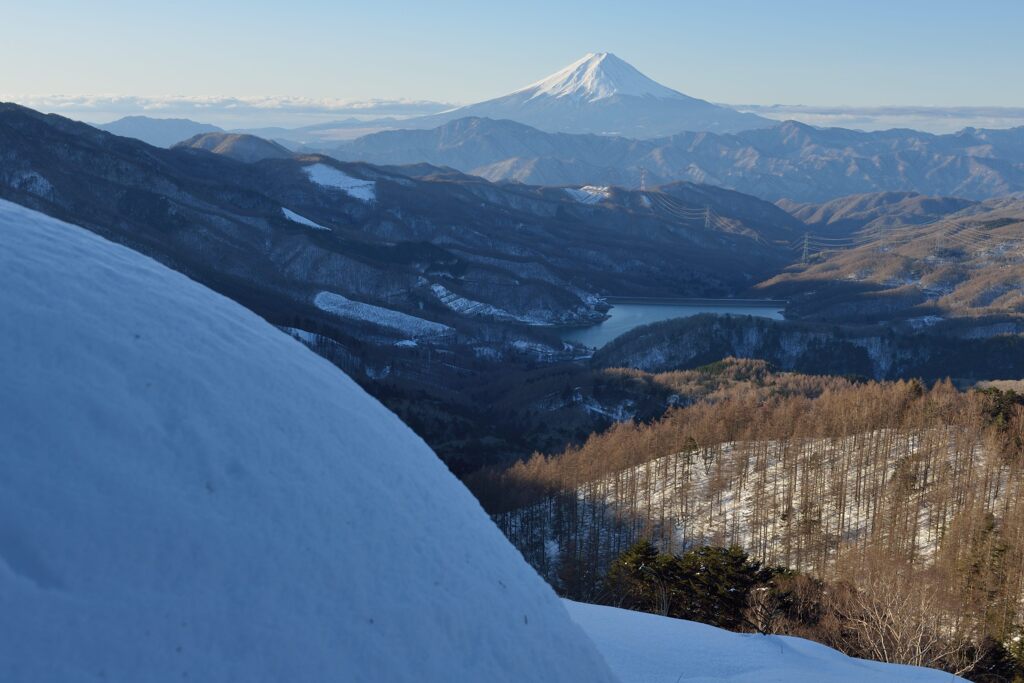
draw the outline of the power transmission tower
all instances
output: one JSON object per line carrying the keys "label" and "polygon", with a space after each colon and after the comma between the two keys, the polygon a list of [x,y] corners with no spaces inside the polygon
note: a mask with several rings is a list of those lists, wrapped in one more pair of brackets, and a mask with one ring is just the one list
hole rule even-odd
{"label": "power transmission tower", "polygon": [[805,265],[808,261],[809,255],[809,233],[805,232],[803,244],[802,257],[802,261]]}
{"label": "power transmission tower", "polygon": [[640,192],[642,193],[646,191],[646,167],[640,167]]}
{"label": "power transmission tower", "polygon": [[710,207],[706,206],[705,210],[704,221],[704,226],[706,230],[710,230]]}

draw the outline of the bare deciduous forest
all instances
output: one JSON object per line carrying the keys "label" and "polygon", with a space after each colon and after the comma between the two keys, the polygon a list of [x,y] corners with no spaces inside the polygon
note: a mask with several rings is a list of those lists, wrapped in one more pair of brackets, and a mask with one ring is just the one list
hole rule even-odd
{"label": "bare deciduous forest", "polygon": [[[623,423],[555,456],[536,455],[505,470],[480,472],[469,482],[506,534],[538,570],[565,594],[590,601],[614,601],[605,578],[609,566],[639,539],[650,539],[661,552],[674,556],[700,546],[738,546],[764,566],[786,568],[825,585],[840,631],[772,620],[770,627],[752,617],[747,627],[807,635],[860,656],[967,671],[985,654],[984,643],[1018,644],[1024,609],[1024,409],[1019,395],[994,389],[962,392],[946,381],[927,387],[916,381],[860,383],[834,377],[774,376],[754,362],[731,360],[702,372],[730,376],[695,404],[671,410],[652,424]],[[694,372],[675,378],[679,385],[693,384]],[[766,607],[751,603],[751,616]]]}

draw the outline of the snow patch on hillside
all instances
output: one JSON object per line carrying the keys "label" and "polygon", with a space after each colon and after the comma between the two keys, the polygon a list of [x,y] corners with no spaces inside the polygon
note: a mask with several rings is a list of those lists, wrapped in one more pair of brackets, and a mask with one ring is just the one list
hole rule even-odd
{"label": "snow patch on hillside", "polygon": [[610,187],[606,186],[594,186],[588,185],[578,188],[565,188],[565,192],[573,199],[584,204],[596,204],[609,198],[611,194]]}
{"label": "snow patch on hillside", "polygon": [[278,327],[285,333],[310,347],[321,339],[320,335],[304,330],[298,328],[288,327]]}
{"label": "snow patch on hillside", "polygon": [[452,327],[390,309],[349,299],[339,294],[323,291],[314,296],[314,305],[321,310],[331,313],[340,317],[367,322],[396,331],[411,337],[423,337],[447,334],[453,332]]}
{"label": "snow patch on hillside", "polygon": [[431,285],[431,290],[443,305],[455,312],[468,317],[486,317],[500,320],[521,322],[534,325],[543,325],[546,321],[540,319],[517,315],[503,309],[459,295],[440,284],[435,283]]}
{"label": "snow patch on hillside", "polygon": [[334,188],[342,191],[354,198],[367,203],[375,201],[376,197],[376,181],[365,180],[353,177],[331,166],[321,163],[303,167],[311,182],[322,186]]}
{"label": "snow patch on hillside", "polygon": [[247,683],[368,681],[613,682],[607,666],[552,592],[494,527],[471,495],[411,430],[334,366],[237,304],[146,257],[56,220],[0,200],[0,316],[12,322],[0,337],[0,629],[0,681],[243,681]]}
{"label": "snow patch on hillside", "polygon": [[643,613],[563,600],[571,617],[593,640],[609,665],[623,683],[708,683],[726,681],[733,683],[851,683],[951,683],[964,680],[948,673],[924,668],[875,662],[852,658],[821,644],[795,637],[735,633],[704,624]]}
{"label": "snow patch on hillside", "polygon": [[330,229],[312,221],[286,208],[282,207],[282,212],[286,219],[299,224],[319,230],[324,230],[329,231]]}
{"label": "snow patch on hillside", "polygon": [[10,186],[12,187],[46,199],[53,199],[54,195],[54,189],[50,181],[40,174],[34,171],[23,171],[14,173],[9,182]]}

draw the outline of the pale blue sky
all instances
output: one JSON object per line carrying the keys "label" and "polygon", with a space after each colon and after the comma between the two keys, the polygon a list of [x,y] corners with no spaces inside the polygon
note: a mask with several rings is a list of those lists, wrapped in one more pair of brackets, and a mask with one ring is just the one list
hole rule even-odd
{"label": "pale blue sky", "polygon": [[978,105],[1023,106],[1024,4],[1021,0],[976,0],[972,2],[901,0],[847,2],[819,1],[533,2],[430,2],[305,0],[229,2],[182,0],[176,2],[51,0],[0,0],[0,94],[283,95],[322,98],[406,98],[466,102],[497,96],[542,77],[590,51],[612,51],[661,83],[698,97],[728,103],[795,103],[847,105]]}

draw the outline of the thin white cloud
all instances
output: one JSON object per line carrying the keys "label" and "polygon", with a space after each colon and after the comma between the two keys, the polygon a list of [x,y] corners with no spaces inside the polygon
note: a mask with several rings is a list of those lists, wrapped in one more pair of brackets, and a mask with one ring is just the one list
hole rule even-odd
{"label": "thin white cloud", "polygon": [[[188,118],[230,129],[275,126],[290,128],[348,118],[369,119],[385,117],[404,118],[434,113],[453,108],[456,104],[421,100],[395,99],[354,100],[276,96],[235,97],[221,96],[31,95],[0,94],[0,101],[11,101],[48,113],[55,113],[92,123],[105,123],[128,115],[144,115],[162,118]],[[728,105],[740,110],[779,120],[793,119],[817,126],[829,126],[868,130],[907,128],[937,133],[955,132],[966,127],[987,128],[1005,128],[1024,126],[1024,107],[966,107],[888,106],[871,107],[795,105]]]}
{"label": "thin white cloud", "polygon": [[891,106],[867,107],[844,106],[782,105],[731,105],[736,109],[779,120],[792,119],[816,126],[849,128],[865,130],[882,130],[894,128],[907,128],[936,133],[952,133],[967,127],[984,128],[1010,128],[1024,125],[1024,107],[967,107]]}
{"label": "thin white cloud", "polygon": [[273,97],[185,96],[181,95],[157,97],[112,95],[34,95],[0,94],[0,101],[11,101],[48,113],[55,113],[94,123],[104,123],[124,116],[141,115],[165,118],[190,118],[228,128],[236,127],[277,126],[294,127],[343,118],[407,117],[433,113],[453,107],[451,103],[400,99],[359,101],[325,98]]}

